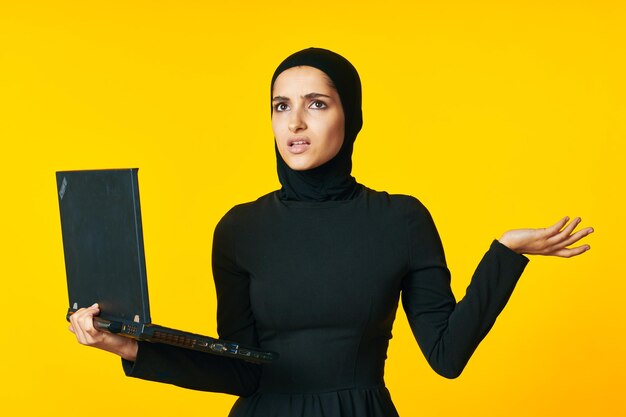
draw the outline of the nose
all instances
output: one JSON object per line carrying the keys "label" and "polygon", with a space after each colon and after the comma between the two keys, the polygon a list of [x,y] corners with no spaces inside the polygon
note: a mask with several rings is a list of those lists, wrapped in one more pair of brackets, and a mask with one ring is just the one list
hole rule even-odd
{"label": "nose", "polygon": [[299,107],[294,109],[290,113],[289,123],[288,127],[291,132],[297,132],[306,129],[306,124],[302,114],[301,113],[302,110]]}

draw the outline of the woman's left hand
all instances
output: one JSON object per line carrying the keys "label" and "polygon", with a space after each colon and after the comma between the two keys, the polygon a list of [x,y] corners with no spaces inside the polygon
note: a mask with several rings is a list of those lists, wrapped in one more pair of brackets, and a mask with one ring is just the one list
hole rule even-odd
{"label": "woman's left hand", "polygon": [[505,232],[498,241],[519,254],[530,254],[565,257],[567,258],[579,255],[590,249],[590,245],[584,245],[573,248],[566,248],[593,232],[593,228],[589,227],[578,231],[572,234],[576,226],[580,223],[581,219],[578,217],[574,219],[568,225],[569,217],[565,217],[554,225],[547,228],[531,229],[518,229]]}

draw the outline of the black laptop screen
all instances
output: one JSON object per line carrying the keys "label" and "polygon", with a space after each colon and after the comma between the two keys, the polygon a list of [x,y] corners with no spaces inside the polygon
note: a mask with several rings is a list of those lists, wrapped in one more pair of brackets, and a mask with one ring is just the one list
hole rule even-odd
{"label": "black laptop screen", "polygon": [[100,303],[101,317],[111,319],[139,320],[144,323],[150,323],[149,313],[137,175],[137,168],[131,169],[77,171],[57,172],[57,187],[62,229],[64,251],[70,306],[71,310],[89,306],[96,302]]}

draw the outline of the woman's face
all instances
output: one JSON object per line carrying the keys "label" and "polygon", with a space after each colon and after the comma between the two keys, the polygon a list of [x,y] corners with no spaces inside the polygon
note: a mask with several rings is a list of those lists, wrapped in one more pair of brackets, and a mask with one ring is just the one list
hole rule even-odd
{"label": "woman's face", "polygon": [[288,166],[295,170],[307,170],[320,166],[337,155],[343,143],[344,135],[344,114],[339,95],[324,72],[316,68],[308,66],[291,67],[282,72],[275,81],[272,93],[272,128],[280,155]]}

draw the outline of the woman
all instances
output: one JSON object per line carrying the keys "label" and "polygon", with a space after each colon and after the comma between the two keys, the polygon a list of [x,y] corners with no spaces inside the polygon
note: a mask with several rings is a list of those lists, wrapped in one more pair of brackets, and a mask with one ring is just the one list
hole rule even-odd
{"label": "woman", "polygon": [[450,276],[437,230],[427,209],[414,197],[377,192],[357,183],[350,174],[353,143],[362,125],[360,80],[356,69],[344,58],[326,49],[309,48],[291,55],[277,67],[271,82],[272,120],[281,189],[231,209],[216,226],[213,248],[213,271],[218,299],[218,336],[280,353],[280,359],[269,365],[259,365],[165,345],[138,342],[94,330],[91,317],[99,312],[96,305],[73,314],[70,328],[82,343],[120,354],[127,375],[191,388],[240,395],[229,415],[266,417],[329,416],[398,416],[383,380],[386,352],[400,295],[415,338],[433,370],[447,378],[457,377],[502,310],[527,263],[526,253],[569,257],[584,253],[589,247],[566,248],[593,231],[589,228],[572,233],[580,218],[569,223],[566,217],[550,228],[513,230],[494,240],[478,266],[464,298],[457,304],[450,288]]}

